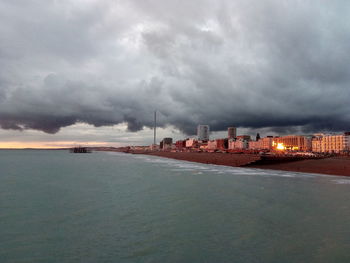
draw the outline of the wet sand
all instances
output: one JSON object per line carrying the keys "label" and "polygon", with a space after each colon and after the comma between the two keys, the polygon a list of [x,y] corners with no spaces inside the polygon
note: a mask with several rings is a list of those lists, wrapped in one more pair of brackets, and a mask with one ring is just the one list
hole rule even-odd
{"label": "wet sand", "polygon": [[270,164],[254,164],[254,160],[259,160],[260,156],[256,154],[235,154],[213,153],[180,152],[152,152],[148,153],[142,153],[145,154],[181,160],[210,164],[222,165],[238,167],[239,166],[244,167],[264,169],[283,170],[288,171],[310,173],[315,173],[346,176],[350,176],[350,157],[334,157],[322,159],[312,159],[289,162],[285,162]]}

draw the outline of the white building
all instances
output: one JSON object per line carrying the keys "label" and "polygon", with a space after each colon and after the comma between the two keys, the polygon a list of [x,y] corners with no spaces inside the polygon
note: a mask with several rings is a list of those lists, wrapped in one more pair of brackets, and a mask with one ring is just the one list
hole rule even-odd
{"label": "white building", "polygon": [[196,146],[197,144],[197,140],[193,138],[191,139],[187,139],[186,142],[186,148],[191,148]]}
{"label": "white building", "polygon": [[338,153],[346,151],[350,149],[350,140],[349,135],[342,134],[340,135],[328,135],[323,137],[322,140],[321,148],[322,152],[334,153]]}
{"label": "white building", "polygon": [[215,140],[210,140],[212,141],[208,141],[207,148],[209,150],[216,150],[217,148],[217,141]]}
{"label": "white building", "polygon": [[262,149],[262,140],[257,140],[259,141],[250,141],[248,142],[249,148],[249,150],[258,150]]}
{"label": "white building", "polygon": [[247,140],[238,139],[236,140],[229,140],[229,149],[231,150],[235,150],[240,149],[240,150],[244,149],[248,149],[249,143],[249,141]]}
{"label": "white building", "polygon": [[343,152],[348,151],[350,150],[350,135],[346,134],[339,134],[337,135],[331,135],[315,136],[312,141],[312,150],[313,152],[334,153],[339,153]]}
{"label": "white building", "polygon": [[261,139],[257,141],[249,141],[249,149],[252,150],[270,150],[272,149],[273,137],[266,137]]}
{"label": "white building", "polygon": [[209,129],[209,125],[198,125],[197,128],[197,132],[198,140],[201,141],[208,141],[209,139],[209,134],[210,130]]}
{"label": "white building", "polygon": [[312,137],[312,152],[314,152],[321,153],[322,151],[322,143],[323,137],[326,135],[322,134],[316,134],[315,134],[313,139]]}

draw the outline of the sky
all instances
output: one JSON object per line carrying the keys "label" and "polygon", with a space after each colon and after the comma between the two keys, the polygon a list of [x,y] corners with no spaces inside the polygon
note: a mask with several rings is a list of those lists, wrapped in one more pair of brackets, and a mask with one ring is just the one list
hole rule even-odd
{"label": "sky", "polygon": [[224,136],[228,126],[238,126],[238,133],[270,135],[281,134],[311,134],[317,132],[341,132],[350,130],[350,18],[350,1],[332,1],[288,0],[190,0],[109,0],[0,0],[0,147],[45,147],[68,146],[79,144],[120,146],[150,144],[153,139],[153,111],[157,110],[159,127],[158,138],[171,137],[178,139],[194,136],[197,124],[209,124],[213,137]]}

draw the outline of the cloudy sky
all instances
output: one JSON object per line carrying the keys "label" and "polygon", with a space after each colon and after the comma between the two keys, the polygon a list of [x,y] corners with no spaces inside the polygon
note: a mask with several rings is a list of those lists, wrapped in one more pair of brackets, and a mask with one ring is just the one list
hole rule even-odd
{"label": "cloudy sky", "polygon": [[341,132],[350,129],[350,1],[340,1],[278,0],[127,0],[0,0],[0,147],[8,147],[12,145],[43,146],[71,145],[77,143],[96,145],[149,144],[152,140],[153,110],[157,110],[160,127],[159,137],[170,136],[177,138],[194,134],[197,124],[209,124],[215,136],[221,136],[228,126],[238,126],[242,133],[282,134],[324,132]]}

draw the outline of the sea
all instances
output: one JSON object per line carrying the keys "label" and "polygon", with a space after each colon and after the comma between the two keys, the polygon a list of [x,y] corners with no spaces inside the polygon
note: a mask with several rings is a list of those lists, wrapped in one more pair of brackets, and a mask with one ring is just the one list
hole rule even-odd
{"label": "sea", "polygon": [[259,262],[294,263],[350,262],[350,178],[337,176],[219,166],[187,162],[151,156],[106,152],[95,152],[88,154],[72,154],[67,151],[25,150],[0,150],[0,263],[45,262],[69,263],[74,262],[88,263],[103,262],[211,262],[215,263],[226,262],[250,263]]}

